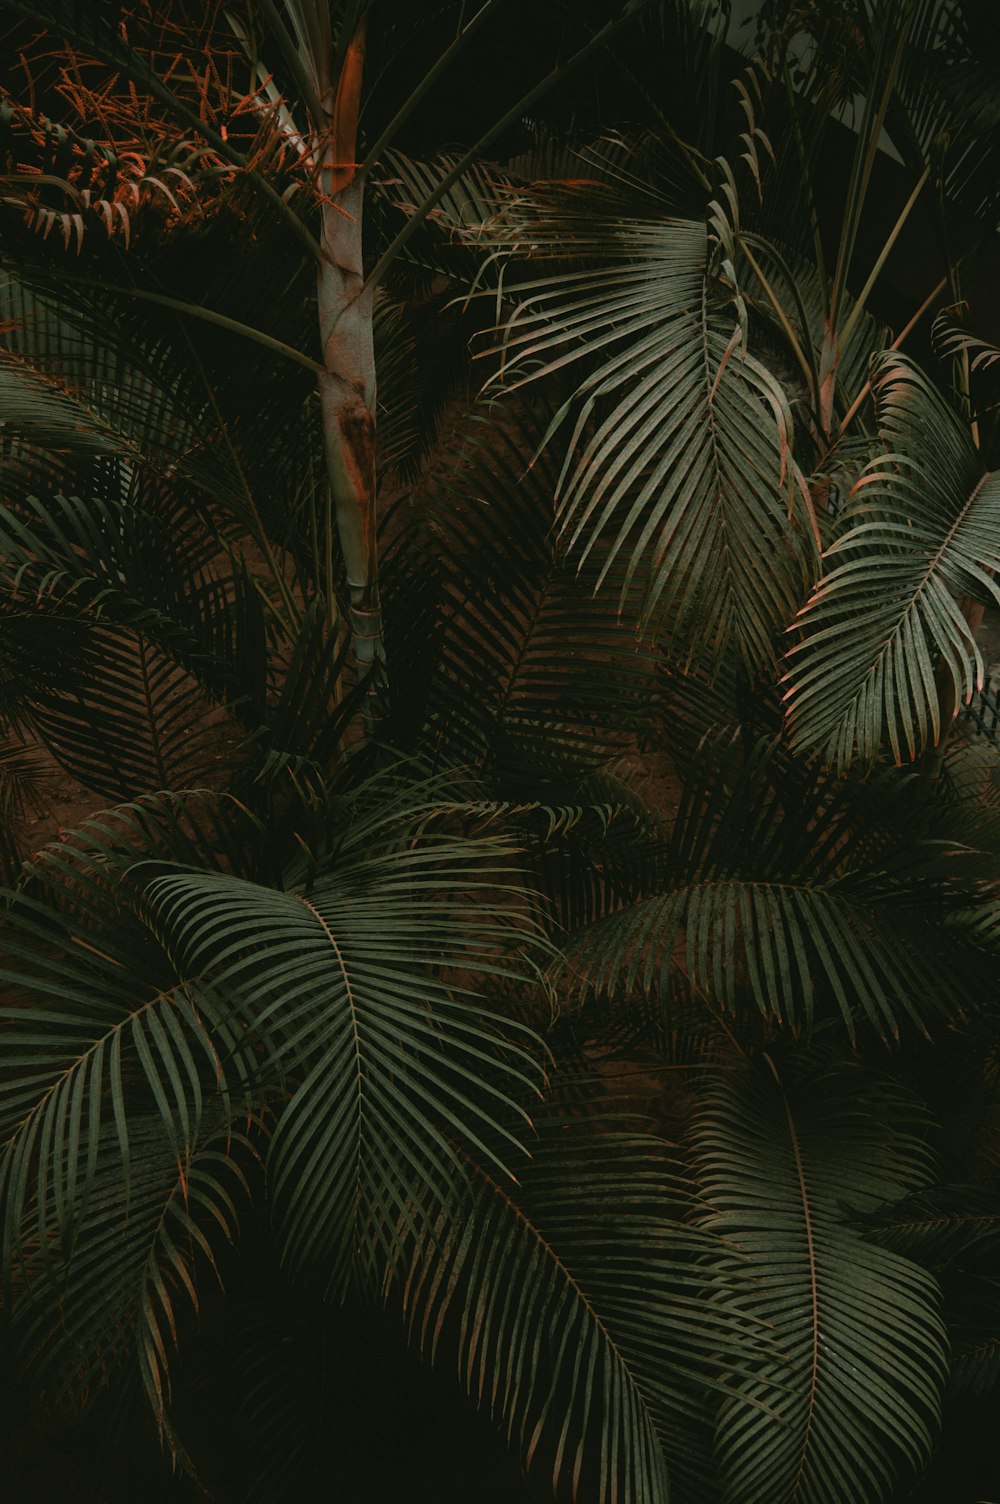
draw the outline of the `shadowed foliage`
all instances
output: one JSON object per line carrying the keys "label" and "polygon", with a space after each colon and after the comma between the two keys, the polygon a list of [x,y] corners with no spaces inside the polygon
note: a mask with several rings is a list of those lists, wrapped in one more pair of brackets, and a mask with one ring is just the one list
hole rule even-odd
{"label": "shadowed foliage", "polygon": [[387,0],[242,0],[231,6],[0,2],[0,1027],[0,1225],[7,1472],[18,1498],[282,1500],[415,1497],[605,1504],[975,1504],[1000,1476],[992,1418],[1000,1388],[998,1089],[1000,1085],[1000,750],[961,719],[991,667],[1000,545],[996,380],[997,72],[982,0],[772,0],[741,8],[707,0],[411,6]]}

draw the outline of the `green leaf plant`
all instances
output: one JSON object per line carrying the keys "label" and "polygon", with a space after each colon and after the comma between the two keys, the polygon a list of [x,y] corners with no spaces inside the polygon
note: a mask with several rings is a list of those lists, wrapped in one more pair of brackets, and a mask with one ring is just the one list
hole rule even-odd
{"label": "green leaf plant", "polygon": [[81,1497],[236,1501],[427,1497],[448,1504],[977,1504],[995,1491],[998,1385],[1000,752],[962,713],[993,670],[1000,540],[994,329],[998,82],[975,0],[772,0],[741,10],[705,0],[537,7],[510,0],[426,7],[327,0],[109,6],[0,0],[0,1250],[1,1364],[11,1497]]}

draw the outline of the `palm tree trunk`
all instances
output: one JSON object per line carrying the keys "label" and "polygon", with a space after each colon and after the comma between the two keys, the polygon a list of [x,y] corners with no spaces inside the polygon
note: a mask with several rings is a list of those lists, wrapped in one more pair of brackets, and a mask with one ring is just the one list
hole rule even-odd
{"label": "palm tree trunk", "polygon": [[317,295],[323,371],[319,381],[329,493],[346,571],[356,663],[361,674],[375,670],[370,700],[371,714],[375,714],[386,688],[386,663],[382,631],[375,532],[375,368],[372,325],[372,290],[365,288],[362,249],[364,178],[356,163],[357,128],[364,60],[364,22],[352,39],[336,88],[328,88],[321,101],[323,115],[319,162],[322,222]]}

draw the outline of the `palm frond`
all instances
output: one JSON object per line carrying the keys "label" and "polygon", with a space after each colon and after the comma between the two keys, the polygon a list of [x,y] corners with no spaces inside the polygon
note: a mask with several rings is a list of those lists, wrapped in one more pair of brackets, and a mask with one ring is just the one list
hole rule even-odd
{"label": "palm frond", "polygon": [[[499,834],[456,837],[447,828],[464,808],[437,783],[415,790],[396,775],[377,781],[379,798],[342,800],[340,845],[305,888],[272,889],[219,869],[230,833],[190,796],[126,807],[42,853],[5,915],[4,976],[10,994],[1,1014],[10,1040],[2,1098],[2,1181],[7,1259],[20,1258],[31,1288],[81,1268],[94,1298],[75,1297],[81,1344],[96,1351],[131,1320],[87,1274],[129,1211],[137,1162],[135,1238],[149,1221],[182,1281],[181,1235],[205,1247],[192,1219],[207,1213],[230,1236],[221,1186],[231,1171],[209,1154],[204,1195],[196,1194],[199,1157],[222,1116],[267,1114],[272,1129],[266,1159],[282,1245],[291,1262],[317,1270],[339,1294],[351,1270],[377,1286],[385,1269],[466,1178],[468,1155],[504,1181],[524,1157],[524,1099],[536,1096],[543,1080],[543,1049],[532,1029],[484,1010],[473,978],[531,977],[541,941],[509,838]],[[156,1404],[163,1407],[173,1294],[157,1283],[144,1307],[143,1362]],[[139,1246],[127,1241],[108,1272],[132,1281]],[[184,852],[207,859],[215,871],[178,865]],[[161,1157],[147,1182],[144,1155],[151,1142]],[[49,1331],[53,1314],[41,1296],[39,1322]]]}
{"label": "palm frond", "polygon": [[132,342],[82,290],[70,296],[66,287],[36,286],[29,272],[5,264],[0,289],[0,308],[5,326],[0,371],[6,407],[16,421],[21,449],[40,452],[31,469],[26,452],[7,473],[14,483],[32,478],[37,486],[47,456],[112,453],[133,465],[141,460],[157,474],[180,460],[189,476],[197,473],[199,437],[177,385],[176,361],[164,347],[163,328],[148,330],[144,341],[131,329]]}
{"label": "palm frond", "polygon": [[[5,267],[0,286],[0,310],[6,320],[4,380],[25,421],[2,474],[5,500],[14,507],[28,494],[98,495],[111,503],[126,498],[143,512],[186,513],[187,526],[196,507],[202,534],[212,539],[217,552],[231,546],[234,534],[254,539],[280,590],[286,581],[273,555],[274,539],[284,539],[311,460],[321,471],[319,428],[309,407],[310,380],[251,341],[207,324],[192,330],[176,312],[141,300],[107,282],[73,284],[73,273],[19,263]],[[271,235],[255,274],[272,289],[275,318],[287,313],[284,329],[301,326],[300,268],[289,282]],[[227,317],[227,304],[241,293],[236,276],[214,278],[210,289],[220,307],[205,307],[206,315]],[[147,273],[159,298],[164,276],[183,282],[195,272],[173,264],[169,242],[162,271],[153,257]],[[231,251],[236,222],[221,214],[213,225],[221,267]],[[34,421],[29,410],[37,392],[47,394]]]}
{"label": "palm frond", "polygon": [[178,1159],[156,1118],[132,1118],[127,1198],[122,1197],[119,1146],[110,1128],[96,1140],[95,1171],[74,1250],[27,1248],[17,1273],[18,1295],[12,1312],[17,1344],[44,1387],[56,1399],[91,1397],[128,1365],[135,1363],[158,1425],[172,1439],[170,1374],[180,1334],[200,1307],[205,1277],[218,1276],[219,1253],[237,1237],[241,1204],[246,1203],[248,1186],[245,1164],[253,1161],[250,1141],[232,1126],[199,1131],[183,1161]]}
{"label": "palm frond", "polygon": [[[229,1092],[219,1053],[231,1056],[235,1042],[221,1016],[211,1017],[209,1001],[172,979],[162,953],[142,925],[121,916],[120,935],[110,933],[116,905],[93,877],[80,910],[61,915],[38,900],[21,897],[5,917],[5,980],[16,987],[16,1002],[6,1002],[1,1016],[9,1037],[10,1068],[2,1095],[5,1256],[33,1239],[43,1262],[72,1255],[101,1163],[102,1132],[118,1154],[118,1185],[127,1201],[132,1119],[149,1100],[159,1110],[159,1134],[182,1165],[199,1130],[206,1100]],[[104,932],[99,934],[94,923],[104,905]],[[47,964],[37,964],[44,944]],[[88,920],[91,941],[81,935]]]}
{"label": "palm frond", "polygon": [[[979,1328],[966,1334],[965,1340],[956,1344],[952,1369],[950,1391],[959,1403],[994,1398],[1000,1386],[1000,1330],[983,1333],[980,1316]],[[996,1290],[992,1292],[996,1304]]]}
{"label": "palm frond", "polygon": [[930,1451],[946,1369],[946,1343],[935,1282],[912,1262],[864,1241],[849,1223],[850,1212],[871,1209],[928,1180],[929,1167],[917,1117],[890,1087],[879,1090],[841,1062],[833,1074],[814,1072],[787,1081],[765,1068],[731,1071],[705,1095],[693,1136],[702,1192],[713,1209],[704,1223],[740,1253],[755,1287],[747,1306],[770,1330],[780,1356],[762,1357],[755,1377],[739,1385],[740,1396],[723,1398],[717,1417],[717,1446],[728,1497],[742,1504],[831,1504],[884,1499],[900,1471],[919,1467]]}
{"label": "palm frond", "polygon": [[718,663],[733,652],[754,672],[772,658],[774,636],[791,614],[813,570],[813,531],[801,477],[794,460],[791,417],[781,387],[745,346],[737,311],[718,290],[712,260],[715,250],[704,223],[595,219],[593,207],[558,189],[526,207],[518,204],[491,229],[491,243],[508,257],[562,263],[557,273],[533,279],[504,277],[504,292],[519,305],[503,330],[500,383],[515,390],[537,380],[576,373],[576,390],[556,414],[544,442],[565,423],[573,422],[559,481],[557,527],[572,560],[597,563],[599,586],[622,560],[621,602],[636,582],[643,599],[643,614],[684,647]]}
{"label": "palm frond", "polygon": [[[746,1025],[755,1014],[771,1025],[806,1034],[831,1014],[839,1017],[852,1039],[860,1026],[892,1040],[907,1022],[924,1032],[943,1011],[945,996],[960,1007],[966,985],[940,917],[953,869],[933,842],[870,856],[871,822],[854,804],[851,792],[819,774],[790,773],[766,744],[746,761],[728,738],[702,747],[700,765],[689,776],[674,824],[670,845],[658,865],[646,868],[647,887],[615,912],[569,935],[563,945],[568,975],[583,996],[657,999],[669,1025],[673,993],[690,990]],[[950,894],[951,907],[968,916],[980,902],[975,888]]]}
{"label": "palm frond", "polygon": [[606,1504],[626,1498],[640,1504],[660,1504],[668,1498],[670,1462],[681,1461],[697,1425],[698,1391],[718,1386],[728,1364],[738,1360],[741,1319],[721,1274],[706,1275],[707,1244],[680,1220],[688,1190],[672,1173],[661,1144],[612,1123],[567,1134],[567,1119],[547,1114],[539,1119],[531,1163],[513,1184],[477,1170],[461,1222],[442,1217],[418,1242],[402,1295],[410,1329],[423,1348],[443,1361],[454,1343],[462,1386],[501,1423],[529,1467],[547,1468],[554,1494],[566,1487]]}
{"label": "palm frond", "polygon": [[960,606],[962,596],[1000,601],[992,573],[1000,564],[1000,484],[994,474],[983,475],[971,440],[924,375],[899,356],[884,360],[877,385],[882,455],[869,466],[858,483],[838,539],[825,555],[825,572],[795,624],[802,638],[790,649],[786,696],[790,736],[795,747],[819,750],[841,769],[859,757],[870,764],[887,742],[897,762],[913,758],[942,736],[941,701],[947,685],[956,705],[982,683],[983,663]]}
{"label": "palm frond", "polygon": [[148,1395],[162,1425],[167,1426],[168,1371],[181,1306],[197,1301],[195,1264],[233,1234],[242,1173],[222,1145],[234,1133],[225,1111],[239,1042],[222,1016],[212,1016],[208,999],[178,983],[153,936],[98,865],[87,870],[78,857],[49,868],[49,883],[16,899],[4,917],[4,954],[6,1065],[0,1097],[4,1264],[18,1291],[14,1310],[19,1340],[45,1382],[83,1392],[109,1380],[125,1358],[137,1359]]}
{"label": "palm frond", "polygon": [[863,1223],[866,1233],[884,1245],[937,1270],[943,1270],[963,1260],[970,1249],[993,1258],[1000,1235],[1000,1214],[995,1195],[986,1187],[950,1185],[917,1193],[896,1204],[883,1207]]}
{"label": "palm frond", "polygon": [[[519,1137],[502,1123],[519,1116],[517,1098],[539,1086],[539,1065],[529,1052],[532,1039],[480,1010],[468,989],[450,989],[440,977],[441,967],[508,976],[521,968],[503,957],[512,945],[530,943],[532,930],[515,920],[519,893],[505,840],[485,838],[475,842],[435,841],[428,849],[394,850],[392,856],[340,857],[335,876],[317,878],[307,892],[276,893],[231,878],[166,870],[145,877],[145,896],[181,972],[201,976],[218,996],[237,998],[252,1039],[264,1053],[267,1079],[286,1093],[267,1160],[284,1247],[296,1265],[321,1265],[328,1286],[338,1288],[358,1258],[371,1276],[436,1194],[434,1172],[456,1171],[452,1137],[507,1171],[509,1156],[519,1157]],[[485,1086],[481,1069],[491,1061],[499,1084]],[[474,903],[493,893],[493,911]]]}

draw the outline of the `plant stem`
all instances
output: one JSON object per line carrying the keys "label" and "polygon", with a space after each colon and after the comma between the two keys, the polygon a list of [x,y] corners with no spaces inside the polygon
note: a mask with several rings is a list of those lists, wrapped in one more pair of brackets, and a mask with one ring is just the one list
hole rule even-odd
{"label": "plant stem", "polygon": [[386,661],[382,630],[375,531],[375,369],[372,320],[373,289],[365,285],[362,252],[362,222],[365,175],[355,162],[365,43],[363,20],[348,47],[335,89],[327,80],[321,99],[322,115],[319,146],[322,227],[317,296],[323,368],[318,378],[329,491],[346,572],[350,622],[358,673],[375,672],[369,702],[369,724],[381,710],[386,687]]}

